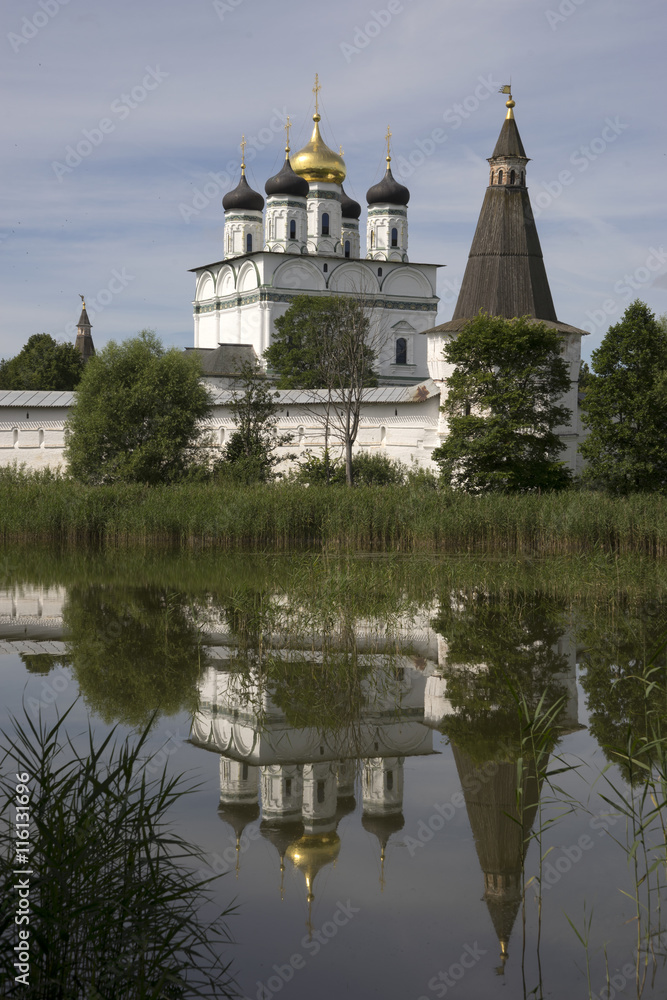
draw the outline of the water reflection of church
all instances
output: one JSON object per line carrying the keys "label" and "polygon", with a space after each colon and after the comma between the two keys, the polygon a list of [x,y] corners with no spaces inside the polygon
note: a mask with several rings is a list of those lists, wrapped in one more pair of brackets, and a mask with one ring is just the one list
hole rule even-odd
{"label": "water reflection of church", "polygon": [[[274,847],[282,875],[288,863],[303,874],[308,904],[312,904],[318,872],[337,860],[341,846],[340,821],[354,812],[361,795],[361,826],[376,838],[382,884],[387,844],[404,830],[404,769],[406,759],[434,753],[434,740],[448,734],[484,881],[484,899],[500,944],[503,963],[521,902],[524,848],[534,821],[540,791],[533,766],[526,765],[521,791],[524,803],[522,817],[516,814],[517,778],[516,758],[507,747],[507,717],[497,710],[498,662],[518,656],[518,676],[538,698],[550,676],[555,693],[565,696],[559,724],[562,733],[578,728],[575,643],[554,621],[549,629],[518,623],[505,647],[506,631],[498,636],[494,652],[489,648],[496,631],[496,619],[488,618],[485,629],[475,628],[475,613],[494,610],[493,601],[470,607],[451,605],[463,623],[456,648],[432,628],[430,614],[402,629],[390,641],[378,639],[377,629],[354,622],[354,663],[361,677],[361,696],[353,718],[338,727],[303,726],[290,719],[266,681],[268,658],[317,671],[325,655],[346,657],[345,647],[324,653],[311,638],[308,649],[268,648],[259,667],[256,652],[243,656],[222,618],[203,641],[208,664],[199,683],[200,707],[192,725],[191,742],[220,756],[220,815],[235,833],[237,864],[241,861],[243,833],[260,818],[259,834]],[[63,619],[64,589],[19,588],[0,592],[0,653],[16,653],[39,660],[68,654]],[[468,711],[470,693],[485,706],[485,723],[478,709]],[[461,653],[460,634],[468,644],[468,656]]]}
{"label": "water reflection of church", "polygon": [[[449,661],[446,641],[427,628],[415,656],[415,642],[410,643],[412,655],[365,652],[359,655],[367,667],[362,704],[354,722],[330,732],[292,725],[269,691],[262,671],[256,667],[239,671],[237,653],[233,648],[208,649],[219,659],[205,671],[200,687],[200,707],[192,725],[192,743],[220,754],[220,816],[235,832],[238,866],[244,830],[261,817],[260,835],[275,847],[282,880],[287,861],[304,874],[310,916],[318,872],[338,859],[341,843],[338,823],[356,809],[356,796],[361,794],[361,825],[376,838],[380,862],[380,882],[383,886],[386,845],[404,829],[403,802],[405,758],[435,753],[434,742],[457,711],[447,694],[453,671],[460,668]],[[528,765],[523,776],[523,815],[517,815],[517,770],[515,758],[483,762],[452,740],[453,753],[484,879],[484,897],[500,946],[504,966],[509,940],[521,903],[523,861],[539,798],[534,766]],[[563,668],[557,679],[565,701],[559,724],[565,732],[578,728],[574,645],[565,638],[559,642],[558,656]],[[317,667],[323,654],[284,649],[274,654],[303,663],[305,656]],[[484,665],[472,668],[483,675]]]}

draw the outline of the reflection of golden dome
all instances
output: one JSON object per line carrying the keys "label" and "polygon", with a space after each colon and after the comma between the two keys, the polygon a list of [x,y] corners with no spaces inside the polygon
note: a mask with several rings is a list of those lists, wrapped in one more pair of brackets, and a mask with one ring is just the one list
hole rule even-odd
{"label": "reflection of golden dome", "polygon": [[310,141],[299,151],[290,158],[291,165],[294,171],[311,183],[316,181],[341,185],[346,177],[346,168],[342,157],[331,150],[322,140],[319,129],[320,114],[316,113],[313,117],[314,126]]}
{"label": "reflection of golden dome", "polygon": [[305,835],[288,847],[286,854],[297,868],[304,873],[309,890],[312,891],[312,883],[318,872],[326,865],[333,862],[337,859],[340,848],[340,839],[336,831],[327,833],[311,835]]}

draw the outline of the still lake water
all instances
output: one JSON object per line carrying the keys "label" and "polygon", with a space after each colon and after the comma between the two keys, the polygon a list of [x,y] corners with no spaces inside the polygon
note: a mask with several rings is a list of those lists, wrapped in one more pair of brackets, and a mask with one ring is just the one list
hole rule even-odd
{"label": "still lake water", "polygon": [[[214,885],[218,910],[237,902],[228,924],[234,942],[228,949],[241,995],[254,1000],[368,998],[588,997],[587,958],[592,993],[620,997],[667,997],[667,922],[661,922],[660,903],[666,901],[665,839],[656,816],[636,873],[626,850],[635,837],[616,803],[633,800],[627,772],[614,766],[613,743],[625,744],[628,724],[645,733],[643,686],[633,679],[666,636],[667,608],[661,571],[645,564],[587,566],[554,561],[529,565],[362,558],[339,560],[315,556],[52,554],[9,554],[0,591],[1,728],[22,711],[56,716],[75,702],[67,728],[75,742],[84,738],[89,719],[100,737],[116,722],[122,734],[135,731],[159,707],[149,743],[170,773],[186,771],[200,786],[171,812],[176,830],[207,854],[206,875],[226,871]],[[545,737],[548,767],[536,764],[515,698],[534,708],[545,692],[544,710],[557,702],[557,730]],[[648,707],[665,708],[664,653],[660,677]],[[569,922],[582,931],[590,920],[586,950]]]}

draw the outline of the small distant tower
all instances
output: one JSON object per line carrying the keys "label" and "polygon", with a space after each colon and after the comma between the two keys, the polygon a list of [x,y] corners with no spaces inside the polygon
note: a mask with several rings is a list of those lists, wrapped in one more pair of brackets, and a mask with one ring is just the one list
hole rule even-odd
{"label": "small distant tower", "polygon": [[288,117],[285,127],[287,135],[284,163],[279,173],[266,182],[267,204],[264,249],[275,252],[305,253],[307,248],[308,231],[307,200],[309,189],[308,181],[294,172],[289,159],[289,131],[291,124]]}
{"label": "small distant tower", "polygon": [[88,361],[95,354],[95,350],[91,332],[92,327],[87,314],[84,296],[80,295],[82,302],[82,311],[77,326],[77,333],[75,345],[82,356],[84,363]]}
{"label": "small distant tower", "polygon": [[226,259],[258,251],[263,249],[263,220],[264,198],[250,187],[245,176],[245,135],[241,143],[242,156],[240,181],[236,188],[226,194],[221,201],[225,212],[224,237],[224,255]]}
{"label": "small distant tower", "polygon": [[410,195],[408,188],[394,180],[391,170],[391,152],[390,141],[392,133],[388,126],[386,138],[387,148],[385,176],[379,183],[371,187],[367,193],[368,214],[367,221],[367,259],[401,261],[407,263],[408,231],[407,207]]}

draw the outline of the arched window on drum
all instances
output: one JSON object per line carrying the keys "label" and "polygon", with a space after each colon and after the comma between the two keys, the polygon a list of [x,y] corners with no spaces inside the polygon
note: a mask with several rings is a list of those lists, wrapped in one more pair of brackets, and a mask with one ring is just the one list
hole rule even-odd
{"label": "arched window on drum", "polygon": [[399,365],[403,365],[407,364],[407,340],[403,336],[396,339],[395,352],[395,364]]}

